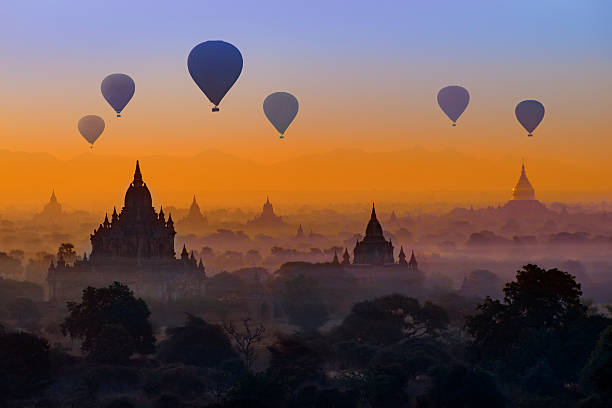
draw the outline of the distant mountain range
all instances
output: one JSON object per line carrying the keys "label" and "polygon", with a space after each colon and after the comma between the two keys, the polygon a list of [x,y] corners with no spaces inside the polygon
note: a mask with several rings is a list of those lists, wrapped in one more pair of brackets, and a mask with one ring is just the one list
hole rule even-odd
{"label": "distant mountain range", "polygon": [[[184,157],[159,155],[136,157],[98,155],[94,152],[65,160],[43,153],[29,153],[0,150],[0,170],[3,174],[0,207],[21,206],[33,209],[43,205],[54,187],[60,201],[67,207],[101,209],[122,205],[123,195],[132,179],[136,159],[140,160],[143,176],[152,192],[155,205],[164,204],[187,208],[195,192],[201,204],[257,207],[265,201],[266,194],[270,194],[272,202],[317,203],[352,202],[377,200],[403,202],[438,200],[462,200],[466,202],[502,202],[506,200],[520,173],[521,158],[509,157],[498,160],[470,157],[452,150],[431,151],[416,148],[408,150],[389,152],[367,152],[355,149],[344,149],[302,156],[268,164],[259,163],[218,151],[207,151]],[[562,199],[564,195],[575,201],[580,200],[572,190],[605,190],[604,181],[611,179],[599,173],[600,167],[578,170],[567,164],[546,162],[526,163],[529,177],[541,198]]]}

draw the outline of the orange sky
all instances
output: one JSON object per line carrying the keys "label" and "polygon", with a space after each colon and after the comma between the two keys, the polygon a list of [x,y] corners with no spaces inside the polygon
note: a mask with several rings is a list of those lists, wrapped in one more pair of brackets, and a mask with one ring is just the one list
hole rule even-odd
{"label": "orange sky", "polygon": [[[304,5],[232,9],[229,5],[210,5],[196,9],[154,7],[146,20],[131,2],[119,17],[102,2],[90,8],[66,0],[55,6],[30,9],[20,4],[6,6],[3,37],[12,39],[0,45],[4,61],[0,69],[0,148],[14,153],[3,153],[0,205],[24,205],[36,208],[54,185],[71,205],[107,206],[120,201],[137,158],[143,159],[143,172],[159,199],[177,206],[194,192],[226,191],[225,200],[216,193],[209,203],[259,204],[265,191],[287,192],[280,201],[293,202],[314,200],[306,191],[330,191],[334,201],[368,200],[369,192],[356,196],[342,191],[377,191],[382,198],[402,199],[390,191],[404,191],[408,202],[424,191],[508,191],[518,176],[521,158],[525,159],[530,177],[543,198],[581,200],[576,191],[599,191],[602,197],[612,190],[610,111],[612,104],[612,62],[608,7],[552,1],[555,7],[517,1],[503,8],[471,5],[446,10],[419,4],[410,8],[357,2],[351,10],[333,5],[325,16]],[[215,114],[186,71],[186,56],[193,45],[211,38],[223,38],[237,45],[244,57],[244,71]],[[282,142],[265,118],[260,103],[273,91],[289,91],[298,97],[301,109]],[[118,120],[99,93],[100,81],[110,72],[125,72],[136,80],[136,94]],[[454,129],[435,103],[436,91],[450,83],[465,86],[472,96],[469,106]],[[546,107],[546,116],[531,139],[514,118],[514,106],[523,99],[539,99]],[[79,117],[98,113],[108,125],[92,151],[75,129]],[[199,159],[182,160],[213,150],[233,156],[230,160],[206,153]],[[51,155],[40,164],[32,153]],[[116,17],[112,30],[103,22]],[[338,158],[337,149],[350,149]],[[414,157],[422,148],[426,157]]]}

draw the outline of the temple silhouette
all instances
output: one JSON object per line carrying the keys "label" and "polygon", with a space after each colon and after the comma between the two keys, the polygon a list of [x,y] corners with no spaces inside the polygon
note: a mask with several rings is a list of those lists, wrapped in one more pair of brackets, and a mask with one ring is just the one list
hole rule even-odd
{"label": "temple silhouette", "polygon": [[48,203],[44,206],[42,211],[34,216],[33,221],[46,224],[57,224],[61,222],[61,217],[65,215],[63,211],[62,206],[58,201],[54,190],[53,189]]}
{"label": "temple silhouette", "polygon": [[354,258],[353,263],[358,264],[368,264],[377,265],[390,264],[394,263],[393,248],[391,240],[387,241],[384,237],[382,227],[376,216],[375,208],[373,203],[372,208],[371,217],[367,225],[365,237],[362,241],[357,241],[354,251]]}
{"label": "temple silhouette", "polygon": [[263,229],[286,228],[289,226],[282,219],[282,218],[274,213],[273,205],[270,202],[269,197],[267,197],[262,209],[262,213],[258,216],[251,220],[247,221],[246,228],[253,229]]}
{"label": "temple silhouette", "polygon": [[182,219],[177,222],[177,227],[180,227],[182,231],[194,232],[198,232],[207,227],[208,227],[208,221],[206,216],[202,214],[201,210],[197,202],[195,194],[194,194],[192,202],[188,212],[186,216]]}
{"label": "temple silhouette", "polygon": [[549,216],[551,211],[547,209],[545,205],[536,199],[535,189],[534,189],[527,176],[524,162],[521,168],[521,173],[517,182],[512,191],[511,198],[500,210],[507,216],[530,217],[540,217]]}
{"label": "temple silhouette", "polygon": [[193,255],[184,246],[179,260],[175,257],[174,240],[176,233],[171,213],[166,221],[162,207],[158,214],[153,207],[151,194],[143,178],[137,160],[133,180],[126,191],[124,205],[119,214],[114,208],[110,221],[107,214],[103,222],[90,236],[92,248],[89,258],[85,255],[73,265],[69,265],[61,258],[57,260],[57,265],[51,264],[48,271],[47,281],[49,285],[49,293],[52,300],[70,299],[80,295],[80,291],[87,286],[101,287],[116,281],[128,284],[138,295],[162,300],[166,300],[199,295],[204,291],[205,270],[201,258],[198,263]]}

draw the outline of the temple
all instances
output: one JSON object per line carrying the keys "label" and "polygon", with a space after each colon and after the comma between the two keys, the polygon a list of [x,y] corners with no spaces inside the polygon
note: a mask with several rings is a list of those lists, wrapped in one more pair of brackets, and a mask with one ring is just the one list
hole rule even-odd
{"label": "temple", "polygon": [[85,286],[102,286],[117,281],[128,284],[139,296],[167,300],[201,294],[204,287],[205,271],[201,258],[198,264],[193,254],[189,254],[184,245],[180,260],[175,258],[174,239],[176,233],[171,213],[166,221],[163,209],[157,213],[153,207],[151,193],[143,180],[138,160],[134,175],[125,195],[124,206],[119,214],[115,208],[109,221],[108,215],[90,237],[92,250],[88,259],[86,254],[73,265],[69,265],[62,259],[49,267],[47,279],[51,300],[75,298]]}
{"label": "temple", "polygon": [[58,201],[54,189],[48,203],[44,206],[42,212],[34,216],[34,221],[38,222],[47,223],[61,223],[60,219],[64,214],[62,209],[62,205]]}
{"label": "temple", "polygon": [[205,215],[203,215],[199,206],[196,200],[196,197],[194,193],[192,202],[188,212],[187,216],[177,222],[177,224],[181,229],[189,232],[193,232],[198,231],[208,226],[208,221]]}
{"label": "temple", "polygon": [[521,168],[521,173],[519,179],[512,191],[511,198],[501,209],[502,213],[506,216],[515,217],[541,217],[550,215],[550,210],[548,210],[544,204],[537,200],[534,188],[527,177],[525,166],[524,163]]}
{"label": "temple", "polygon": [[512,191],[512,196],[511,200],[535,200],[535,191],[528,179],[526,175],[525,167],[523,163],[521,171],[521,174],[517,183]]}
{"label": "temple", "polygon": [[368,223],[365,236],[362,241],[357,241],[354,251],[354,264],[368,264],[375,265],[394,264],[393,246],[390,240],[388,242],[384,237],[382,227],[376,216],[375,208],[373,203],[370,221]]}
{"label": "temple", "polygon": [[285,224],[281,217],[276,215],[272,205],[267,196],[266,202],[264,203],[261,215],[258,216],[251,220],[247,221],[247,227],[251,228],[262,229],[270,228],[287,227],[287,224]]}

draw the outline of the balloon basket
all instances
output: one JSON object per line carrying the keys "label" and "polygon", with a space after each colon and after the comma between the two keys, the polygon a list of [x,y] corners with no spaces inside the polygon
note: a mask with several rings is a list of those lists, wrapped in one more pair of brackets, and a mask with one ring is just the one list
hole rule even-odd
{"label": "balloon basket", "polygon": [[284,135],[280,135],[279,139],[280,137],[280,139],[284,139]]}
{"label": "balloon basket", "polygon": [[119,118],[122,116],[119,114],[117,114],[116,117]]}
{"label": "balloon basket", "polygon": [[452,127],[456,127],[456,123],[454,123],[453,122]]}
{"label": "balloon basket", "polygon": [[219,108],[217,107],[213,107],[212,110],[212,112],[219,112]]}
{"label": "balloon basket", "polygon": [[534,135],[530,133],[529,132],[528,137],[532,137]]}

